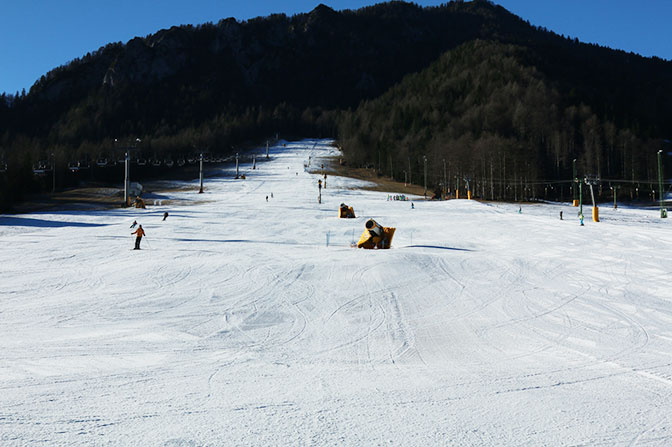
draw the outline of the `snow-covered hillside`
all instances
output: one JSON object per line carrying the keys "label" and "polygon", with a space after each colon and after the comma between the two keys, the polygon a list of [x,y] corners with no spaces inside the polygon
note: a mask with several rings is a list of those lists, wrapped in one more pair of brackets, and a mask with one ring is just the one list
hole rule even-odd
{"label": "snow-covered hillside", "polygon": [[[229,175],[207,181],[204,195],[191,191],[165,194],[192,204],[90,212],[54,212],[0,217],[0,445],[112,445],[173,446],[264,445],[672,445],[672,311],[671,222],[657,218],[657,211],[601,208],[601,222],[579,226],[575,207],[552,205],[530,205],[488,204],[465,200],[400,202],[386,200],[388,194],[357,189],[363,182],[330,176],[318,205],[317,175],[304,171],[304,162],[336,154],[326,141],[303,141],[273,148],[272,159],[237,181]],[[391,250],[356,250],[349,245],[360,236],[367,218],[398,229]],[[136,219],[148,233],[140,251],[134,251],[130,225]],[[339,203],[353,205],[358,219],[336,219]]]}

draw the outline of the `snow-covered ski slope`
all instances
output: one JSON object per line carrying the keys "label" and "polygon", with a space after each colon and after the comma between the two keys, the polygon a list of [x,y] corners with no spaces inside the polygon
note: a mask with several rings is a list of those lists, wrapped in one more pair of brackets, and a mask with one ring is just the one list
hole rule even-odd
{"label": "snow-covered ski slope", "polygon": [[[248,179],[235,180],[229,175],[206,180],[206,193],[172,192],[169,198],[193,202],[185,206],[0,216],[0,446],[115,445],[162,446],[279,445],[352,446],[511,445],[672,445],[672,303],[671,222],[657,218],[657,211],[601,208],[602,222],[579,225],[574,207],[553,205],[528,205],[488,204],[468,200],[397,202],[385,200],[388,194],[357,189],[363,182],[329,176],[321,205],[317,204],[317,175],[303,171],[310,155],[314,166],[336,151],[325,141],[310,140],[273,147],[272,160],[244,170]],[[368,217],[398,229],[391,250],[368,251],[353,249]],[[147,234],[140,251],[133,251],[132,220],[142,224]],[[358,219],[336,219],[340,202],[354,206]]]}

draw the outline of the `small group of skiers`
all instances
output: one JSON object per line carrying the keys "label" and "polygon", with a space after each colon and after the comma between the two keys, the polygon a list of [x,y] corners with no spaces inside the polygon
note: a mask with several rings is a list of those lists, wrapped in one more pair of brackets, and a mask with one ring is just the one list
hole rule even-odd
{"label": "small group of skiers", "polygon": [[[135,245],[134,250],[140,250],[140,246],[142,237],[146,235],[142,226],[138,224],[137,220],[134,221],[129,228],[133,229],[137,226],[139,227],[130,235],[136,235]],[[162,221],[166,220],[169,214],[168,212],[164,212]]]}

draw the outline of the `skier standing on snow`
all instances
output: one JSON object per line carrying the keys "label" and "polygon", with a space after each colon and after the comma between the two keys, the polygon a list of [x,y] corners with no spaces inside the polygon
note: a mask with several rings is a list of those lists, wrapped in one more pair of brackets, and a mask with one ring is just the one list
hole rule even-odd
{"label": "skier standing on snow", "polygon": [[134,221],[130,227],[131,229],[133,228],[137,225],[137,221],[135,219]]}
{"label": "skier standing on snow", "polygon": [[135,250],[139,250],[140,248],[140,243],[143,236],[145,236],[145,233],[142,227],[142,225],[139,225],[137,230],[136,231],[132,233],[137,235],[135,243]]}
{"label": "skier standing on snow", "polygon": [[162,221],[165,221],[169,214],[168,212],[164,212]]}

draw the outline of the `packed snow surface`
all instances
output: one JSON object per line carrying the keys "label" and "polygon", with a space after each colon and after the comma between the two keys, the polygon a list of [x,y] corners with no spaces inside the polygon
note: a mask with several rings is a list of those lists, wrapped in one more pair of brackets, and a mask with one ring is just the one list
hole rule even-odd
{"label": "packed snow surface", "polygon": [[[189,191],[165,193],[163,199],[176,199],[183,205],[101,211],[53,212],[0,216],[0,442],[2,446],[111,445],[174,446],[264,445],[499,445],[672,445],[672,231],[655,210],[601,207],[602,222],[579,224],[574,207],[549,204],[519,205],[460,200],[403,202],[386,200],[389,193],[362,190],[362,181],[330,176],[317,204],[319,165],[339,152],[326,141],[309,140],[272,147],[271,160],[244,167],[247,179],[235,180],[230,169],[206,181],[204,194],[197,194],[197,181]],[[390,251],[352,249],[368,218],[398,229]],[[130,225],[136,219],[147,233],[140,251],[134,251]],[[341,202],[354,206],[357,219],[336,219]]]}

